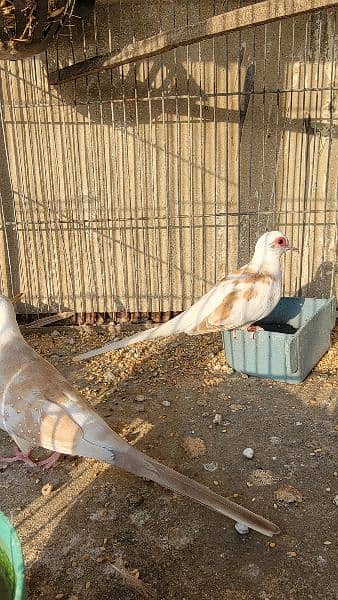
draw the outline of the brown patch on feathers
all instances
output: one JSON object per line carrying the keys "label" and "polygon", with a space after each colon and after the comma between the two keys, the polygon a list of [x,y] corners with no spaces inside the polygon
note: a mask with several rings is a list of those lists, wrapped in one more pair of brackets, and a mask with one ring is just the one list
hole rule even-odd
{"label": "brown patch on feathers", "polygon": [[243,293],[243,296],[246,301],[250,301],[251,300],[257,296],[257,290],[255,290],[253,286],[252,286]]}
{"label": "brown patch on feathers", "polygon": [[237,299],[239,295],[239,291],[233,291],[226,295],[221,304],[209,315],[200,322],[194,329],[189,332],[189,334],[198,334],[211,332],[216,331],[224,325],[224,323],[229,317],[234,304]]}

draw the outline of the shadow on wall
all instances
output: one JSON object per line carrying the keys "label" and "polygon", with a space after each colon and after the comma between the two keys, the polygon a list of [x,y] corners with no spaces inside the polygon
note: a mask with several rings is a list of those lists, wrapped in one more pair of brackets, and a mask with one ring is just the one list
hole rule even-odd
{"label": "shadow on wall", "polygon": [[[306,158],[307,165],[315,164],[317,149],[323,141],[320,130],[295,100],[303,97],[295,92],[293,102],[299,119],[293,119],[284,109],[285,96],[279,90],[290,74],[291,57],[300,64],[305,59],[315,63],[328,49],[325,12],[323,17],[309,33],[308,48],[301,34],[307,21],[296,19],[296,34],[291,45],[292,30],[283,24],[279,42],[277,24],[268,26],[267,47],[261,28],[196,45],[152,59],[144,66],[140,63],[118,70],[81,79],[52,90],[52,98],[47,94],[42,99],[53,106],[45,132],[55,144],[56,157],[50,161],[51,176],[41,177],[39,171],[44,171],[39,160],[33,167],[33,181],[40,178],[46,197],[35,194],[32,182],[24,180],[23,190],[13,189],[4,202],[5,222],[13,222],[14,202],[31,209],[32,225],[19,248],[14,230],[9,227],[11,258],[15,275],[14,290],[19,292],[18,269],[34,272],[30,265],[35,261],[36,279],[30,272],[34,300],[49,297],[52,305],[57,292],[61,310],[73,309],[62,298],[80,297],[96,299],[103,297],[109,301],[115,290],[107,287],[108,264],[97,257],[107,251],[109,265],[122,264],[126,272],[118,293],[124,297],[118,304],[122,312],[134,293],[133,273],[146,273],[147,284],[140,292],[140,298],[164,297],[197,299],[203,286],[214,284],[214,270],[206,267],[208,253],[221,247],[221,255],[243,264],[248,261],[258,234],[286,221],[286,210],[279,209],[276,199],[290,198],[290,213],[298,197],[302,198],[302,209],[288,227],[293,231],[299,227],[298,220],[310,204],[302,186],[302,168],[294,174],[283,159],[283,136],[286,129],[307,134],[298,136],[291,148]],[[107,51],[109,36],[115,50],[130,40],[133,33],[139,39],[157,31],[158,22],[147,8],[129,2],[96,5],[96,21],[93,16],[86,27],[85,50],[88,56]],[[58,49],[59,65],[84,58],[83,29],[75,27],[67,38],[60,38]],[[39,260],[39,243],[44,235],[39,228],[39,210],[48,208],[46,223],[60,228],[50,247],[55,256],[48,262]],[[79,261],[66,242],[80,254],[85,253],[88,266],[85,276],[78,272]],[[35,134],[36,123],[24,123],[23,138],[26,157],[30,130]],[[52,261],[58,266],[60,283],[48,280]],[[56,49],[48,52],[48,69],[56,68]],[[53,181],[57,163],[66,168],[58,181]],[[10,134],[21,126],[13,118],[8,125]],[[31,255],[26,252],[30,238],[37,240]],[[290,173],[294,190],[284,191]],[[163,17],[163,29],[172,27],[169,17]],[[193,19],[198,19],[198,6],[192,2]],[[279,64],[273,60],[280,42]],[[64,254],[66,275],[59,269]],[[78,230],[73,225],[74,213],[81,226]],[[170,280],[169,292],[162,283],[166,278]],[[115,134],[114,128],[125,128],[126,132]],[[85,149],[80,158],[79,139]],[[109,9],[111,20],[108,28],[107,15]],[[5,277],[11,277],[9,264]],[[268,60],[262,49],[269,49]],[[20,172],[20,164],[11,168]],[[126,189],[118,189],[122,180]],[[20,114],[24,122],[25,109]],[[109,170],[109,179],[103,174]]]}
{"label": "shadow on wall", "polygon": [[336,275],[337,269],[336,265],[329,261],[324,261],[317,270],[314,279],[303,286],[299,289],[298,294],[299,296],[308,297],[328,298],[333,294],[332,290],[335,289],[334,283]]}

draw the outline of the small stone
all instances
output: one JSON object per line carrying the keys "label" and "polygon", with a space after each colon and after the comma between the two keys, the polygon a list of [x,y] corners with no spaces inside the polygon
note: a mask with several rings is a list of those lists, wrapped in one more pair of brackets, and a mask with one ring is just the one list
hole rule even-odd
{"label": "small stone", "polygon": [[55,597],[56,600],[62,600],[64,598],[64,594],[62,593],[58,593]]}
{"label": "small stone", "polygon": [[145,396],[143,395],[138,395],[135,397],[135,401],[138,402],[144,402],[145,398]]}
{"label": "small stone", "polygon": [[303,501],[303,497],[300,491],[290,485],[286,485],[282,486],[277,490],[274,493],[276,500],[281,501],[288,503],[301,502]]}
{"label": "small stone", "polygon": [[249,533],[249,529],[247,525],[241,522],[236,522],[235,525],[235,530],[241,535],[247,534]]}
{"label": "small stone", "polygon": [[243,405],[234,403],[230,405],[230,410],[234,412],[235,412],[239,411],[243,409]]}
{"label": "small stone", "polygon": [[217,486],[219,485],[219,482],[216,480],[214,480],[213,483],[216,487]]}
{"label": "small stone", "polygon": [[270,548],[275,548],[276,547],[276,543],[274,542],[270,542],[269,545]]}
{"label": "small stone", "polygon": [[184,438],[182,442],[182,446],[187,455],[191,458],[194,459],[198,458],[206,454],[206,447],[204,441],[200,438],[187,436],[189,437]]}
{"label": "small stone", "polygon": [[293,558],[297,557],[297,553],[294,551],[288,551],[287,554],[288,557]]}
{"label": "small stone", "polygon": [[325,488],[326,493],[327,492],[330,492],[332,490],[330,489],[332,488],[329,487]]}
{"label": "small stone", "polygon": [[91,585],[91,582],[90,581],[86,581],[85,588],[87,591]]}
{"label": "small stone", "polygon": [[254,450],[252,448],[248,447],[243,450],[243,456],[248,459],[252,459],[254,456]]}
{"label": "small stone", "polygon": [[302,422],[298,421],[294,424],[296,424],[296,426],[301,426],[302,424]]}
{"label": "small stone", "polygon": [[163,400],[162,403],[163,406],[165,407],[169,407],[171,406],[171,402],[167,400]]}
{"label": "small stone", "polygon": [[281,438],[277,436],[271,436],[270,439],[271,444],[276,445],[280,445],[281,441]]}
{"label": "small stone", "polygon": [[[132,494],[132,495],[128,497],[128,503],[132,506],[137,507],[141,505],[144,501],[144,497],[142,495],[136,494]],[[105,540],[107,541],[106,537]],[[106,543],[105,541],[104,544]]]}
{"label": "small stone", "polygon": [[337,507],[338,505],[338,495],[336,495],[333,500],[333,502]]}
{"label": "small stone", "polygon": [[54,330],[51,334],[51,337],[54,338],[59,337],[61,335],[59,331],[58,330]]}
{"label": "small stone", "polygon": [[222,421],[222,415],[218,413],[216,413],[213,419],[213,423],[216,425],[220,425]]}
{"label": "small stone", "polygon": [[332,544],[332,542],[328,540],[326,540],[325,542],[324,540],[324,545],[328,545],[327,546]]}
{"label": "small stone", "polygon": [[218,463],[213,461],[213,462],[208,463],[203,465],[205,470],[209,472],[215,472],[218,468]]}
{"label": "small stone", "polygon": [[241,373],[241,377],[244,379],[245,379],[249,378],[248,374],[244,373]]}
{"label": "small stone", "polygon": [[52,484],[48,483],[41,488],[41,494],[44,496],[48,496],[52,493],[53,489],[53,488]]}

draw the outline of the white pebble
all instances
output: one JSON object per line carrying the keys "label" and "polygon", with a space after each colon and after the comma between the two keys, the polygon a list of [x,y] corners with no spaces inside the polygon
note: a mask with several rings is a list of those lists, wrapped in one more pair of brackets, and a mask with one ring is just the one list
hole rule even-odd
{"label": "white pebble", "polygon": [[243,452],[243,456],[247,458],[248,459],[252,459],[254,456],[254,450],[252,448],[248,447],[249,448],[245,448]]}
{"label": "white pebble", "polygon": [[162,403],[162,405],[166,407],[170,407],[171,406],[171,402],[167,400],[163,400]]}
{"label": "white pebble", "polygon": [[249,529],[247,525],[241,522],[236,522],[235,525],[235,530],[241,535],[247,534],[249,533]]}
{"label": "white pebble", "polygon": [[270,442],[274,445],[280,445],[281,441],[281,438],[277,436],[271,436],[270,438]]}
{"label": "white pebble", "polygon": [[205,470],[209,472],[213,472],[217,470],[218,468],[218,463],[216,462],[211,462],[203,465]]}
{"label": "white pebble", "polygon": [[222,420],[222,415],[217,413],[217,415],[216,413],[213,419],[213,423],[217,425],[221,424]]}
{"label": "white pebble", "polygon": [[333,500],[333,502],[337,507],[338,505],[338,495],[336,495]]}

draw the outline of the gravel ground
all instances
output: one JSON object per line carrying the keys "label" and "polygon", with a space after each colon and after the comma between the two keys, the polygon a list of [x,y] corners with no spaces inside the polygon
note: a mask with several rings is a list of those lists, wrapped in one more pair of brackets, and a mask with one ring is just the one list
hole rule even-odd
{"label": "gravel ground", "polygon": [[[241,536],[235,531],[233,522],[158,486],[97,462],[75,458],[64,458],[50,472],[16,463],[0,469],[0,507],[16,524],[24,549],[27,569],[28,600],[134,600],[142,597],[169,600],[329,600],[337,598],[336,562],[337,558],[337,465],[336,437],[338,429],[336,412],[338,351],[338,330],[334,332],[333,347],[303,384],[294,386],[246,377],[231,372],[224,360],[219,335],[152,341],[78,364],[69,361],[72,354],[101,345],[120,333],[118,327],[83,327],[56,327],[25,334],[28,342],[68,377],[114,429],[139,448],[180,471],[272,520],[280,526],[282,534],[272,540],[254,532]],[[11,454],[12,444],[4,432],[0,432],[0,453]],[[248,446],[255,451],[251,460],[241,454]],[[125,335],[138,330],[138,326],[124,326]]]}

